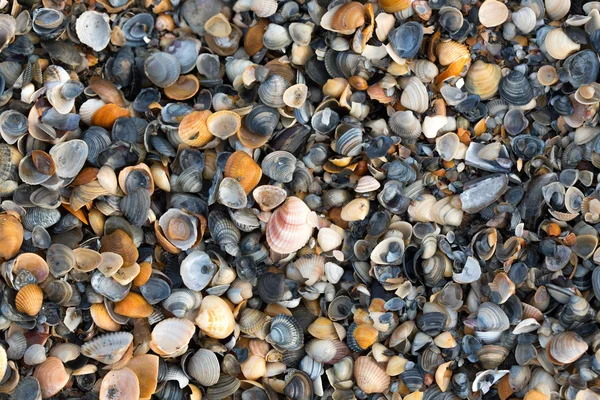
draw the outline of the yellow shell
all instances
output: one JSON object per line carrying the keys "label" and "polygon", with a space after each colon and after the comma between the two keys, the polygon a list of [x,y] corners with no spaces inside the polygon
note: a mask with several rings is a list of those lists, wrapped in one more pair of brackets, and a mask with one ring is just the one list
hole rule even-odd
{"label": "yellow shell", "polygon": [[199,313],[195,321],[198,326],[207,336],[218,339],[224,339],[232,333],[236,325],[234,317],[230,307],[224,300],[216,296],[210,295],[203,299],[200,308]]}
{"label": "yellow shell", "polygon": [[181,141],[185,144],[196,147],[200,147],[204,146],[211,141],[215,137],[208,131],[207,121],[212,113],[207,110],[203,111],[193,111],[184,117],[181,122],[178,129],[178,134]]}
{"label": "yellow shell", "polygon": [[470,51],[466,45],[453,41],[440,41],[436,47],[436,53],[439,59],[439,63],[444,66],[447,66],[458,60],[463,57],[470,55]]}
{"label": "yellow shell", "polygon": [[152,314],[153,308],[141,295],[136,293],[131,292],[121,301],[115,303],[114,307],[114,311],[118,314],[128,317],[133,318],[146,318]]}
{"label": "yellow shell", "polygon": [[470,68],[466,77],[465,86],[468,92],[479,95],[483,101],[492,97],[497,93],[499,84],[502,77],[501,69],[498,65],[484,62],[485,61],[477,60]]}
{"label": "yellow shell", "polygon": [[354,1],[345,4],[337,10],[333,16],[331,23],[334,30],[339,31],[352,31],[365,24],[365,20],[364,13],[365,15],[364,7],[361,3]]}
{"label": "yellow shell", "polygon": [[38,285],[34,284],[28,284],[19,290],[15,298],[15,304],[18,311],[26,314],[30,316],[34,316],[38,314],[42,306],[43,298],[43,291]]}

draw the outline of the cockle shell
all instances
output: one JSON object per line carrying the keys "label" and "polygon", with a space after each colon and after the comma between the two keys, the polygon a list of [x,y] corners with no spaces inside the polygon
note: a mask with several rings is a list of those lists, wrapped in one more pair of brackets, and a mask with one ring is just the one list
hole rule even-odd
{"label": "cockle shell", "polygon": [[207,335],[214,338],[221,339],[225,338],[231,334],[235,327],[235,320],[232,311],[224,300],[216,296],[209,295],[204,298],[201,304],[200,309],[195,321],[199,328]]}
{"label": "cockle shell", "polygon": [[283,254],[287,254],[297,250],[306,244],[312,234],[313,228],[307,221],[310,210],[306,204],[298,198],[293,196],[287,198],[285,202],[274,211],[267,225],[266,232],[267,242],[273,251]]}

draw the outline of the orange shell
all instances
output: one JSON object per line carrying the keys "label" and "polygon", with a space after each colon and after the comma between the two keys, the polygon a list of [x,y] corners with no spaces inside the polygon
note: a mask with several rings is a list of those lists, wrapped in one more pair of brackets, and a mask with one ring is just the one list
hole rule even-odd
{"label": "orange shell", "polygon": [[368,324],[361,324],[356,327],[353,333],[354,338],[359,346],[363,349],[367,349],[377,341],[379,333],[374,327]]}
{"label": "orange shell", "polygon": [[109,235],[103,236],[101,240],[101,252],[107,251],[117,253],[123,257],[123,267],[127,267],[133,265],[137,260],[139,256],[138,250],[133,241],[125,231],[118,229]]}
{"label": "orange shell", "polygon": [[75,178],[71,184],[71,186],[78,186],[90,183],[91,182],[96,179],[97,175],[98,175],[99,169],[94,167],[84,167]]}
{"label": "orange shell", "polygon": [[122,108],[115,104],[106,104],[98,109],[93,115],[91,120],[91,124],[95,126],[99,126],[104,128],[108,130],[112,129],[115,120],[121,117],[129,117],[130,115],[129,110]]}
{"label": "orange shell", "polygon": [[47,153],[43,151],[39,150],[34,150],[31,155],[33,164],[38,171],[46,175],[52,175],[56,172],[56,167],[54,161],[51,156]]}
{"label": "orange shell", "polygon": [[263,40],[264,34],[269,23],[269,19],[259,19],[256,23],[248,29],[246,35],[244,39],[244,49],[249,56],[252,56],[260,51],[263,47]]}
{"label": "orange shell", "polygon": [[411,5],[412,2],[409,0],[379,0],[378,3],[383,10],[388,13],[393,13],[402,11],[408,9]]}
{"label": "orange shell", "polygon": [[151,275],[152,271],[152,267],[150,263],[148,262],[143,262],[139,264],[140,268],[140,272],[138,274],[134,279],[132,282],[133,286],[138,287],[143,285],[147,282]]}
{"label": "orange shell", "polygon": [[39,381],[43,399],[49,398],[55,395],[63,389],[69,381],[69,376],[61,360],[55,357],[48,357],[43,363],[37,366],[34,371],[33,376]]}
{"label": "orange shell", "polygon": [[145,354],[133,357],[128,363],[126,367],[130,369],[137,375],[139,382],[140,392],[139,394],[140,398],[149,398],[156,390],[158,379],[159,357],[151,354]]}
{"label": "orange shell", "polygon": [[120,331],[120,325],[111,318],[104,304],[102,303],[94,303],[90,309],[90,313],[95,324],[100,328],[107,331]]}
{"label": "orange shell", "polygon": [[43,298],[43,291],[38,285],[34,284],[28,284],[19,290],[15,298],[15,304],[18,311],[26,314],[30,316],[34,316],[38,314],[42,306]]}
{"label": "orange shell", "polygon": [[224,173],[224,177],[228,177],[236,179],[239,181],[244,190],[247,195],[257,186],[262,176],[262,170],[258,164],[244,151],[235,151],[229,158],[225,166]]}
{"label": "orange shell", "polygon": [[129,368],[125,368],[117,370],[112,370],[106,374],[102,380],[99,397],[100,400],[110,400],[114,399],[125,400],[138,400],[140,396],[139,380],[136,374]]}
{"label": "orange shell", "polygon": [[3,243],[0,247],[0,258],[5,259],[11,259],[17,254],[20,249],[23,242],[24,229],[18,217],[10,213],[2,213],[0,216],[0,243]]}
{"label": "orange shell", "polygon": [[208,110],[203,111],[193,111],[185,116],[182,120],[179,126],[178,133],[179,137],[182,141],[185,144],[196,147],[200,147],[204,146],[211,141],[215,137],[208,131],[207,120],[212,113]]}
{"label": "orange shell", "polygon": [[335,13],[331,22],[333,28],[337,31],[348,31],[353,30],[365,24],[365,20],[364,13],[365,13],[364,6],[358,2],[355,1],[342,5]]}
{"label": "orange shell", "polygon": [[189,99],[195,95],[198,91],[201,85],[195,75],[190,74],[188,75],[180,75],[176,82],[169,86],[164,88],[164,92],[167,97],[171,99],[178,100],[185,100]]}
{"label": "orange shell", "polygon": [[136,293],[131,292],[121,301],[115,303],[114,307],[114,311],[118,314],[128,317],[133,318],[146,318],[152,314],[153,308],[141,295]]}

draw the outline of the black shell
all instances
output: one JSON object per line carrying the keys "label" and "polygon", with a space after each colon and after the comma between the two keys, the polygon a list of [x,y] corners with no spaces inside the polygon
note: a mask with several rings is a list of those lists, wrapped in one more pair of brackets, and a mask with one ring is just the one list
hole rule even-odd
{"label": "black shell", "polygon": [[534,98],[533,89],[529,81],[521,72],[515,70],[502,78],[499,85],[499,91],[501,98],[508,102],[509,104],[521,106],[528,104]]}

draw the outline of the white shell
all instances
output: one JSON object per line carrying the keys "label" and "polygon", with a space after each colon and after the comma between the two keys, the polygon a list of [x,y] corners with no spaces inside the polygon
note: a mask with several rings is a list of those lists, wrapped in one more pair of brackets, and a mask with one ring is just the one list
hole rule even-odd
{"label": "white shell", "polygon": [[80,41],[90,47],[95,51],[101,51],[106,48],[110,40],[111,30],[108,17],[106,14],[94,11],[85,11],[76,21],[76,32]]}
{"label": "white shell", "polygon": [[425,86],[418,77],[411,77],[408,82],[408,83],[401,96],[401,104],[408,109],[420,113],[424,113],[428,108],[429,104],[427,90]]}
{"label": "white shell", "polygon": [[536,17],[535,13],[531,8],[527,7],[523,7],[512,14],[512,21],[515,25],[522,33],[526,34],[530,32],[535,28],[536,22]]}

